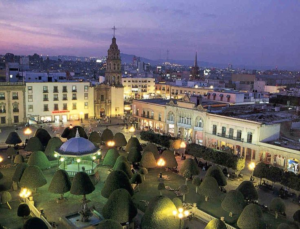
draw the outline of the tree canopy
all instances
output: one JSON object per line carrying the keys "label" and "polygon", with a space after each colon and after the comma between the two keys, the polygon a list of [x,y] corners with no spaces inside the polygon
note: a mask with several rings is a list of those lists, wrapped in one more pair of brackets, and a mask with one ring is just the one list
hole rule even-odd
{"label": "tree canopy", "polygon": [[285,208],[285,203],[283,201],[280,197],[275,197],[277,198],[273,198],[270,204],[270,210],[271,210],[275,212],[275,217],[277,218],[278,213],[285,213],[286,207]]}
{"label": "tree canopy", "polygon": [[44,151],[44,147],[39,139],[40,138],[34,137],[33,137],[29,139],[27,145],[25,146],[25,150],[28,151],[34,152],[35,151]]}
{"label": "tree canopy", "polygon": [[143,152],[152,152],[156,160],[159,158],[159,153],[156,145],[152,143],[148,143],[144,149],[143,148]]}
{"label": "tree canopy", "polygon": [[60,138],[56,137],[54,137],[49,140],[45,150],[45,155],[50,159],[48,160],[53,160],[58,159],[54,157],[54,153],[57,148],[58,148],[63,144]]}
{"label": "tree canopy", "polygon": [[174,153],[169,150],[165,150],[162,154],[161,158],[162,157],[165,161],[166,163],[165,167],[172,168],[177,167],[178,165],[178,164],[175,157]]}
{"label": "tree canopy", "polygon": [[34,165],[38,167],[42,170],[50,168],[50,163],[48,159],[45,154],[41,151],[35,151],[34,153],[33,151],[28,160],[28,165],[30,166]]}
{"label": "tree canopy", "polygon": [[255,228],[259,229],[263,229],[264,225],[263,221],[262,220],[262,212],[259,206],[254,204],[248,204],[244,209],[238,219],[237,224],[240,229],[251,229]]}
{"label": "tree canopy", "polygon": [[9,147],[6,151],[7,155],[12,156],[16,155],[17,151],[14,147]]}
{"label": "tree canopy", "polygon": [[101,136],[101,140],[104,142],[110,141],[114,140],[114,136],[112,131],[110,129],[106,128],[102,133]]}
{"label": "tree canopy", "polygon": [[208,223],[204,229],[227,229],[226,225],[222,220],[218,219],[214,219],[212,220]]}
{"label": "tree canopy", "polygon": [[137,173],[133,174],[133,175],[131,179],[131,183],[133,184],[137,184],[137,185],[142,183],[143,181],[142,177],[140,173]]}
{"label": "tree canopy", "polygon": [[180,169],[180,171],[179,172],[182,176],[185,171],[185,170],[189,170],[191,172],[191,176],[198,175],[200,173],[199,170],[198,166],[195,161],[191,158],[187,158],[184,162]]}
{"label": "tree canopy", "polygon": [[95,187],[90,178],[85,172],[77,172],[74,178],[71,186],[70,193],[74,195],[84,195],[92,193],[95,189]]}
{"label": "tree canopy", "polygon": [[215,165],[211,166],[207,171],[205,177],[208,176],[214,177],[217,181],[219,186],[225,186],[227,185],[227,181],[225,176],[219,166]]}
{"label": "tree canopy", "polygon": [[266,176],[266,178],[272,181],[273,182],[280,182],[282,177],[283,173],[282,169],[279,168],[274,166],[270,166],[267,170],[268,170]]}
{"label": "tree canopy", "polygon": [[87,139],[88,139],[88,137],[86,133],[83,128],[84,127],[79,126],[75,126],[71,128],[70,127],[66,127],[61,135],[62,138],[66,138],[69,139],[75,137],[76,135],[77,130],[78,130],[79,136],[84,138]]}
{"label": "tree canopy", "polygon": [[48,229],[48,227],[44,222],[44,221],[39,218],[35,217],[31,217],[33,218],[29,218],[25,223],[23,227],[23,229]]}
{"label": "tree canopy", "polygon": [[172,199],[173,202],[177,209],[180,208],[184,207],[183,206],[183,204],[180,198],[176,197]]}
{"label": "tree canopy", "polygon": [[34,166],[28,166],[25,170],[21,178],[20,183],[21,187],[25,187],[31,189],[35,189],[47,184],[47,181],[43,173],[39,167],[32,165]]}
{"label": "tree canopy", "polygon": [[135,137],[131,137],[128,142],[125,148],[125,151],[128,152],[129,152],[129,151],[132,147],[136,147],[139,151],[142,151],[143,149],[140,144],[139,140]]}
{"label": "tree canopy", "polygon": [[126,189],[131,196],[134,194],[133,189],[127,176],[123,171],[118,170],[116,171],[112,171],[108,176],[105,183],[103,188],[101,191],[102,196],[106,198],[110,198],[109,197],[114,190],[121,189]]}
{"label": "tree canopy", "polygon": [[115,145],[118,147],[126,146],[127,145],[127,141],[123,133],[117,132],[119,133],[116,133],[114,137]]}
{"label": "tree canopy", "polygon": [[193,185],[196,186],[196,194],[198,192],[198,188],[200,185],[202,181],[200,177],[201,176],[194,176],[192,182]]}
{"label": "tree canopy", "polygon": [[117,159],[120,155],[117,149],[113,148],[111,149],[109,149],[106,154],[103,161],[102,165],[110,166],[113,167]]}
{"label": "tree canopy", "polygon": [[290,224],[284,223],[282,223],[278,225],[277,229],[293,229],[288,225]]}
{"label": "tree canopy", "polygon": [[144,152],[142,156],[142,158],[140,162],[140,165],[143,167],[148,168],[146,169],[154,168],[158,165],[157,164],[154,156],[152,152]]}
{"label": "tree canopy", "polygon": [[17,132],[13,131],[12,133],[11,131],[7,138],[5,142],[7,144],[11,145],[15,145],[21,143],[22,141],[19,136]]}
{"label": "tree canopy", "polygon": [[264,178],[266,178],[268,167],[265,163],[262,162],[258,163],[255,167],[254,172],[253,170],[253,175],[261,179]]}
{"label": "tree canopy", "polygon": [[129,162],[133,163],[137,163],[141,161],[142,155],[140,151],[139,151],[137,147],[132,147],[129,151],[128,157],[127,158]]}
{"label": "tree canopy", "polygon": [[131,196],[126,189],[117,189],[112,192],[102,210],[104,218],[114,220],[120,223],[131,222],[133,218],[137,215],[137,209],[134,204],[131,198]]}
{"label": "tree canopy", "polygon": [[221,206],[223,209],[231,214],[240,214],[245,206],[244,197],[240,191],[235,190],[231,190],[226,194],[224,199],[221,204]]}
{"label": "tree canopy", "polygon": [[42,128],[38,128],[35,133],[34,136],[35,137],[39,138],[40,141],[44,147],[46,147],[48,143],[51,138],[51,137],[47,130],[46,130]]}
{"label": "tree canopy", "polygon": [[18,164],[14,172],[12,179],[12,181],[16,182],[20,182],[22,176],[25,170],[28,166],[26,163],[21,163],[19,164]]}
{"label": "tree canopy", "polygon": [[210,176],[206,176],[208,177],[205,177],[200,185],[199,190],[200,194],[204,195],[207,201],[207,198],[216,198],[220,193],[219,187],[217,182],[215,178]]}
{"label": "tree canopy", "polygon": [[1,203],[4,204],[12,200],[12,197],[10,193],[11,192],[5,191],[1,193],[1,197],[0,200],[1,198]]}
{"label": "tree canopy", "polygon": [[245,200],[256,200],[258,199],[258,195],[257,191],[254,186],[252,182],[250,181],[243,181],[237,188],[237,190],[241,192],[243,195]]}
{"label": "tree canopy", "polygon": [[121,155],[117,158],[117,159],[113,168],[114,169],[117,165],[117,164],[121,162],[125,162],[128,163],[128,161],[126,157],[127,156]]}
{"label": "tree canopy", "polygon": [[89,139],[91,142],[100,144],[101,142],[101,138],[98,132],[94,131],[90,133],[92,134],[89,135]]}
{"label": "tree canopy", "polygon": [[132,175],[133,175],[129,164],[128,163],[124,161],[119,161],[121,162],[116,162],[114,168],[113,168],[115,171],[118,170],[122,171],[127,175],[128,179],[131,179]]}
{"label": "tree canopy", "polygon": [[48,189],[50,193],[63,194],[69,191],[70,191],[71,187],[71,182],[68,173],[64,170],[57,170],[54,175]]}
{"label": "tree canopy", "polygon": [[156,229],[160,228],[167,229],[171,229],[178,228],[178,225],[180,225],[180,221],[178,217],[174,218],[173,211],[177,210],[173,202],[167,197],[162,196],[158,196],[153,199],[150,202],[141,220],[141,225],[143,229]]}
{"label": "tree canopy", "polygon": [[299,224],[300,222],[300,210],[298,210],[294,213],[293,217],[294,221],[298,222]]}
{"label": "tree canopy", "polygon": [[119,223],[116,221],[108,219],[106,219],[102,221],[96,226],[96,229],[123,229],[123,228],[120,223]]}
{"label": "tree canopy", "polygon": [[22,205],[21,203],[18,207],[17,211],[17,215],[20,217],[26,217],[30,215],[30,210],[28,205],[24,203]]}
{"label": "tree canopy", "polygon": [[15,164],[19,164],[24,162],[24,157],[21,155],[19,154],[15,156],[14,161]]}

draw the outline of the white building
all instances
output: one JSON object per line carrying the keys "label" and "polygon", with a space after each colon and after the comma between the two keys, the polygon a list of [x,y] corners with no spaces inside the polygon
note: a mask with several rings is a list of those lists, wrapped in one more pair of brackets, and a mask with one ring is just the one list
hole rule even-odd
{"label": "white building", "polygon": [[93,87],[91,87],[89,82],[74,82],[69,81],[65,82],[41,82],[43,83],[38,82],[26,83],[26,89],[25,93],[26,101],[26,110],[27,118],[38,121],[53,121],[58,122],[60,121],[65,122],[68,120],[75,120],[93,118],[94,116],[94,91]]}
{"label": "white building", "polygon": [[133,77],[131,78],[122,78],[122,82],[124,89],[124,96],[125,100],[127,98],[147,99],[148,98],[152,96],[150,95],[155,93],[155,79],[153,78],[139,78]]}

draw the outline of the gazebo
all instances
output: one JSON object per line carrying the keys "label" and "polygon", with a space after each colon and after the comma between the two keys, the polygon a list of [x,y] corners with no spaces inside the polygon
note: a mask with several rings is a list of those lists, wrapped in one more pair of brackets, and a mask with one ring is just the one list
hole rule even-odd
{"label": "gazebo", "polygon": [[68,172],[69,176],[74,177],[77,172],[81,172],[83,171],[90,175],[94,175],[94,169],[97,164],[93,162],[101,155],[100,149],[96,146],[89,140],[79,136],[78,129],[75,137],[68,140],[57,149],[56,148],[54,156],[58,158],[59,168],[64,170]]}

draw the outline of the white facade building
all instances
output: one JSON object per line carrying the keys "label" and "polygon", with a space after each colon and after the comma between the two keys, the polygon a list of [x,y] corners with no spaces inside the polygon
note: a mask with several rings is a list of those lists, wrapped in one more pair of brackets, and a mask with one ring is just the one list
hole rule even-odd
{"label": "white facade building", "polygon": [[155,93],[155,79],[153,78],[137,78],[133,77],[131,78],[122,78],[122,82],[124,89],[124,98],[135,98],[142,99],[142,98],[146,99],[150,97],[151,95]]}

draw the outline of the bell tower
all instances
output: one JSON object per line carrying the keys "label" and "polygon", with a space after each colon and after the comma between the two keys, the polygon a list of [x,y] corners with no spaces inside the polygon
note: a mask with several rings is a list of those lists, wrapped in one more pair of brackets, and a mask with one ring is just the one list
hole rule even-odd
{"label": "bell tower", "polygon": [[113,35],[112,42],[108,51],[108,54],[106,62],[107,66],[106,65],[105,79],[106,83],[110,85],[110,86],[121,87],[122,87],[122,79],[121,64],[120,51],[116,42],[115,33],[116,27],[115,29],[115,26],[112,28],[114,32]]}

